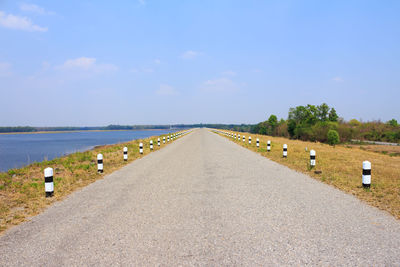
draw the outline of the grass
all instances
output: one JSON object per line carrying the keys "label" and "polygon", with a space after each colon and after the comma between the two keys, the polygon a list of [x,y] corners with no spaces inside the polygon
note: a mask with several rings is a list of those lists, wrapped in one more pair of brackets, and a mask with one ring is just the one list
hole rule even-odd
{"label": "grass", "polygon": [[[0,172],[0,234],[7,229],[24,221],[28,218],[41,212],[48,206],[55,202],[60,200],[72,192],[87,185],[124,166],[129,163],[150,153],[149,141],[153,139],[153,152],[167,145],[162,143],[162,138],[168,135],[162,135],[118,144],[101,146],[85,152],[78,152],[64,157],[58,158],[48,161],[34,163],[19,169],[12,169],[7,172]],[[44,169],[48,167],[52,167],[54,171],[54,196],[50,198],[45,198],[44,185]],[[104,160],[104,171],[101,175],[97,173],[97,153],[103,154]],[[128,161],[123,161],[123,146],[128,147]],[[143,156],[139,152],[139,144],[141,141],[144,145]],[[157,140],[158,136],[161,140],[160,148],[157,145]]]}
{"label": "grass", "polygon": [[[313,142],[308,142],[277,137],[244,133],[239,133],[246,136],[246,142],[234,140],[233,138],[227,137],[232,141],[256,152],[274,161],[293,169],[309,175],[314,178],[353,195],[375,207],[387,211],[398,219],[400,219],[400,157],[389,154],[377,153],[381,148],[369,149],[362,149],[358,146],[338,145],[334,147],[326,144]],[[372,163],[372,176],[370,189],[364,189],[362,186],[362,163],[365,159]],[[309,152],[312,148],[316,151],[316,167],[311,169],[309,165]],[[288,158],[282,158],[282,148],[283,144],[288,144]],[[271,152],[267,152],[267,141],[271,139]],[[260,148],[256,147],[256,138],[260,138]],[[248,145],[248,136],[252,136],[252,144]],[[314,171],[321,171],[318,175]]]}

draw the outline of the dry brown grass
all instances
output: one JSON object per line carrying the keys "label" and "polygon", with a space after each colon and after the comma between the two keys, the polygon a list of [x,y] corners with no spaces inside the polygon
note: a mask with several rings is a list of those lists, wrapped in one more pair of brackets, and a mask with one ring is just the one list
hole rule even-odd
{"label": "dry brown grass", "polygon": [[[309,175],[314,178],[324,182],[344,191],[352,194],[371,205],[387,211],[400,220],[400,157],[395,157],[362,149],[358,147],[349,147],[346,145],[341,145],[334,147],[322,143],[306,142],[297,140],[244,133],[238,133],[246,136],[246,142],[238,141],[228,137],[231,140],[247,148],[257,152],[274,161],[291,168]],[[362,163],[365,159],[372,163],[372,177],[370,190],[362,188]],[[309,166],[309,152],[312,148],[316,151],[316,167],[311,170]],[[285,142],[288,146],[288,156],[286,159],[282,157],[282,147]],[[267,141],[271,139],[271,152],[267,152]],[[256,149],[256,138],[260,138],[260,148]],[[252,138],[252,144],[248,145],[248,138],[249,134]],[[315,170],[321,171],[321,174],[315,174]],[[307,146],[308,151],[304,151]]]}
{"label": "dry brown grass", "polygon": [[[24,221],[28,218],[39,213],[54,202],[62,199],[72,192],[89,184],[120,168],[133,161],[150,153],[149,142],[152,138],[155,151],[161,148],[172,142],[162,145],[162,137],[167,135],[162,135],[160,148],[157,145],[157,137],[152,137],[120,144],[101,146],[89,151],[76,153],[49,161],[32,164],[23,168],[10,170],[7,172],[0,173],[0,234],[10,227],[18,224]],[[54,196],[50,198],[45,198],[44,185],[44,176],[43,172],[46,167],[52,167],[54,170]],[[97,154],[102,152],[104,159],[104,173],[100,174],[97,173]],[[123,147],[128,146],[128,161],[123,161]],[[141,141],[144,145],[144,151],[142,156],[139,152],[139,144]]]}
{"label": "dry brown grass", "polygon": [[389,155],[390,156],[400,156],[400,146],[380,145],[368,145],[362,144],[364,145],[356,144],[349,144],[345,146],[347,147],[354,148],[358,148],[363,150],[375,152]]}

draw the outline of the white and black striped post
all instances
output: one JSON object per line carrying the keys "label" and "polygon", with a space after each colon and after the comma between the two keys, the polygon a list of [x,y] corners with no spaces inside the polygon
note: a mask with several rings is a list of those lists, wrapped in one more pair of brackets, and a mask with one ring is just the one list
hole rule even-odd
{"label": "white and black striped post", "polygon": [[283,144],[283,157],[286,158],[287,156],[287,144]]}
{"label": "white and black striped post", "polygon": [[128,149],[129,148],[125,147],[123,149],[123,157],[124,161],[127,161],[128,159]]}
{"label": "white and black striped post", "polygon": [[258,149],[259,146],[259,138],[256,139],[256,145]]}
{"label": "white and black striped post", "polygon": [[150,150],[153,150],[153,140],[150,140]]}
{"label": "white and black striped post", "polygon": [[367,161],[363,161],[363,165],[362,180],[362,184],[364,188],[370,188],[371,182],[371,162]]}
{"label": "white and black striped post", "polygon": [[157,143],[159,148],[160,145],[160,138],[158,138],[158,139]]}
{"label": "white and black striped post", "polygon": [[44,170],[45,186],[45,191],[46,197],[52,197],[54,193],[53,173],[53,169],[49,167]]}
{"label": "white and black striped post", "polygon": [[103,156],[102,154],[98,154],[97,157],[97,163],[98,169],[98,173],[103,173]]}
{"label": "white and black striped post", "polygon": [[163,144],[165,144],[165,137],[163,137]]}
{"label": "white and black striped post", "polygon": [[267,142],[267,151],[270,152],[271,148],[271,142],[269,139]]}
{"label": "white and black striped post", "polygon": [[242,139],[244,143],[245,141],[245,136],[243,134]]}
{"label": "white and black striped post", "polygon": [[251,136],[249,136],[249,144],[251,144],[251,140],[252,140]]}
{"label": "white and black striped post", "polygon": [[242,140],[241,139],[241,137],[239,133],[238,135],[238,141]]}
{"label": "white and black striped post", "polygon": [[167,142],[171,141],[170,140],[170,136],[167,136]]}
{"label": "white and black striped post", "polygon": [[315,150],[310,150],[310,164],[311,168],[315,167],[316,163],[316,154]]}
{"label": "white and black striped post", "polygon": [[139,146],[139,150],[140,154],[143,154],[143,143],[140,143]]}
{"label": "white and black striped post", "polygon": [[237,134],[235,132],[234,137],[236,140],[237,138]]}

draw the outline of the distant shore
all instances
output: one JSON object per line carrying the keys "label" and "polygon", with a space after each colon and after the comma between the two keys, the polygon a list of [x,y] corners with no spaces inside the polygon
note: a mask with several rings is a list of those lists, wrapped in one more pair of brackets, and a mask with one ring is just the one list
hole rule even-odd
{"label": "distant shore", "polygon": [[144,131],[163,130],[180,130],[178,129],[172,128],[174,129],[161,129],[156,128],[152,129],[130,129],[110,130],[75,130],[55,131],[42,131],[22,132],[4,132],[0,133],[0,135],[22,134],[36,134],[55,133],[64,133],[83,132],[104,132],[123,131]]}

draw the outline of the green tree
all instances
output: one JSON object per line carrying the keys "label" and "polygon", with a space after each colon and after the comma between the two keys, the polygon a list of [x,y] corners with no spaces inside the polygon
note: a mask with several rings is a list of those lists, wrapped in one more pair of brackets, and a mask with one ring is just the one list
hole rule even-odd
{"label": "green tree", "polygon": [[327,140],[330,145],[334,145],[339,143],[340,140],[338,132],[335,130],[332,129],[328,131],[327,136]]}
{"label": "green tree", "polygon": [[269,119],[268,120],[268,127],[267,134],[271,135],[275,135],[277,124],[278,126],[278,120],[276,115],[270,115]]}
{"label": "green tree", "polygon": [[317,106],[317,115],[319,120],[322,121],[326,121],[328,118],[328,113],[330,108],[329,107],[326,103],[324,103],[319,106]]}
{"label": "green tree", "polygon": [[333,108],[332,107],[329,113],[329,121],[336,122],[337,122],[338,118],[338,116],[335,109]]}
{"label": "green tree", "polygon": [[349,124],[352,126],[357,127],[361,125],[361,124],[358,120],[354,119],[353,119],[349,121]]}
{"label": "green tree", "polygon": [[398,123],[396,119],[391,119],[391,120],[387,122],[390,126],[395,127],[399,126],[398,125]]}
{"label": "green tree", "polygon": [[288,132],[290,136],[291,137],[293,138],[295,134],[295,130],[297,125],[296,126],[296,122],[292,119],[289,119],[288,122]]}

